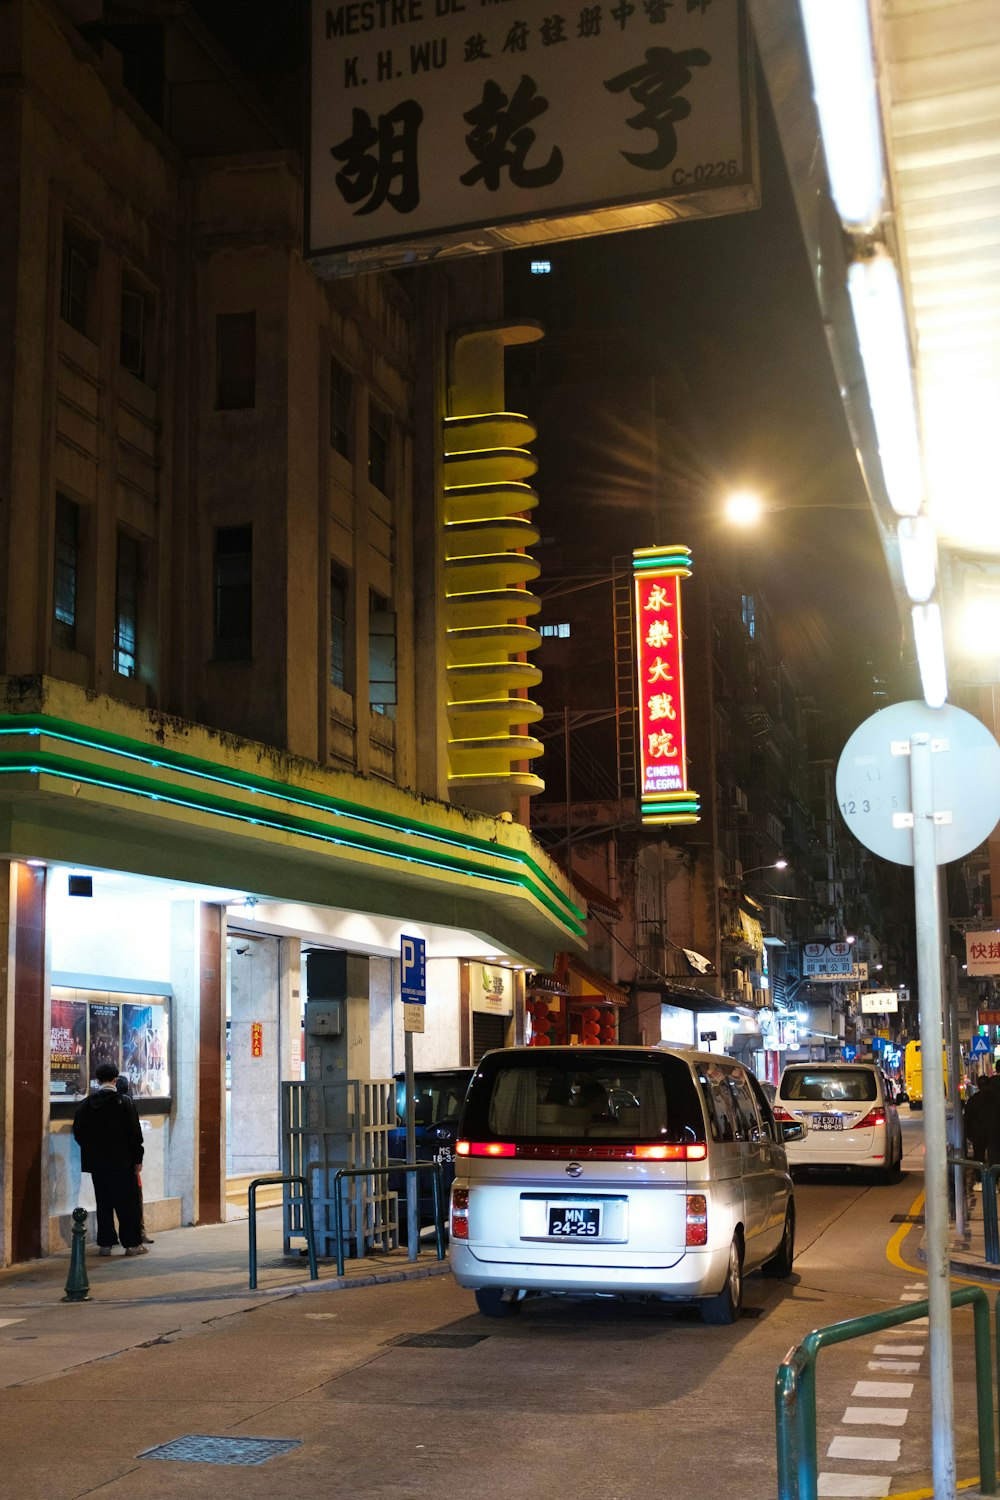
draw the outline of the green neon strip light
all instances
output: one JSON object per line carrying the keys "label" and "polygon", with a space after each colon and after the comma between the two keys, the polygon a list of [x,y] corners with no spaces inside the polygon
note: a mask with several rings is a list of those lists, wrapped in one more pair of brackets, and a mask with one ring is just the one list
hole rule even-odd
{"label": "green neon strip light", "polygon": [[640,810],[643,816],[650,815],[666,815],[671,813],[688,812],[700,813],[700,802],[695,799],[687,801],[681,800],[669,803],[654,803],[642,801]]}
{"label": "green neon strip light", "polygon": [[564,925],[572,926],[580,936],[584,931],[582,924],[566,922],[565,916],[545,894],[533,888],[534,884],[526,873],[502,875],[445,855],[433,859],[419,852],[406,853],[387,841],[375,838],[351,837],[331,833],[312,821],[292,815],[250,816],[241,805],[207,793],[192,793],[182,796],[168,784],[122,772],[115,778],[95,776],[89,763],[55,755],[43,751],[24,761],[7,754],[0,754],[0,774],[42,774],[79,782],[115,792],[125,792],[148,799],[282,832],[292,833],[338,847],[387,857],[396,861],[463,875],[529,891]]}
{"label": "green neon strip light", "polygon": [[[489,841],[470,837],[463,840],[426,824],[385,813],[374,814],[361,805],[313,792],[306,792],[284,783],[247,773],[227,770],[223,773],[214,762],[164,749],[152,754],[144,742],[98,730],[83,731],[75,723],[44,715],[1,715],[0,736],[43,735],[89,749],[106,750],[155,768],[165,768],[218,784],[278,798],[318,811],[429,841],[524,867],[541,883],[561,910],[560,920],[583,931],[584,912],[561,892],[556,884],[530,855],[504,850]],[[244,821],[255,821],[244,813]],[[390,856],[394,846],[386,844]],[[459,861],[455,868],[465,868]]]}
{"label": "green neon strip light", "polygon": [[678,569],[690,573],[692,569],[691,558],[687,554],[679,555],[668,554],[661,557],[633,561],[633,573],[654,572],[660,572],[671,569]]}

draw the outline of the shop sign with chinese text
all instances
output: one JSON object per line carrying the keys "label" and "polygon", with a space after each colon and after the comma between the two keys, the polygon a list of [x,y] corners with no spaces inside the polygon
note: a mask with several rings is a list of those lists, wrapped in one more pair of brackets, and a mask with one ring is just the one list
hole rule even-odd
{"label": "shop sign with chinese text", "polygon": [[681,610],[681,580],[691,573],[690,549],[681,547],[638,549],[633,554],[641,822],[655,825],[699,822],[700,800],[688,787],[683,669],[683,644]]}
{"label": "shop sign with chinese text", "polygon": [[542,0],[487,4],[477,0],[312,0],[311,97],[306,253],[332,273],[440,255],[498,249],[753,208],[759,205],[746,0],[623,0],[553,9]]}
{"label": "shop sign with chinese text", "polygon": [[892,1014],[898,1012],[898,993],[892,989],[882,991],[861,991],[861,1009],[863,1014]]}
{"label": "shop sign with chinese text", "polygon": [[967,973],[968,977],[979,977],[1000,974],[1000,932],[994,931],[983,932],[966,932]]}
{"label": "shop sign with chinese text", "polygon": [[827,944],[817,943],[805,943],[802,948],[802,977],[820,981],[844,981],[852,978],[853,966],[851,945],[845,942],[832,942]]}
{"label": "shop sign with chinese text", "polygon": [[251,1023],[250,1031],[251,1041],[251,1056],[254,1058],[261,1058],[263,1054],[263,1023],[255,1021]]}

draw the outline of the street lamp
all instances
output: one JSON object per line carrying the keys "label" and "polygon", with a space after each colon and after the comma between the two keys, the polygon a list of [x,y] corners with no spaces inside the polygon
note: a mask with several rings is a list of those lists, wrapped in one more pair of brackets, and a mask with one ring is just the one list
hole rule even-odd
{"label": "street lamp", "polygon": [[760,871],[772,869],[783,870],[788,867],[788,861],[783,858],[781,858],[772,863],[749,868],[742,871],[743,877]]}

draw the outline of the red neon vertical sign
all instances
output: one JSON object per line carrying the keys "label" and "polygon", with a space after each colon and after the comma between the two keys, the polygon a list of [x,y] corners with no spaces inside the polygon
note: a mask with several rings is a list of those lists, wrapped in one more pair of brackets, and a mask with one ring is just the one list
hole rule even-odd
{"label": "red neon vertical sign", "polygon": [[683,662],[681,579],[690,575],[690,553],[686,547],[643,549],[633,554],[641,812],[643,822],[693,823],[699,820],[699,798],[688,787]]}

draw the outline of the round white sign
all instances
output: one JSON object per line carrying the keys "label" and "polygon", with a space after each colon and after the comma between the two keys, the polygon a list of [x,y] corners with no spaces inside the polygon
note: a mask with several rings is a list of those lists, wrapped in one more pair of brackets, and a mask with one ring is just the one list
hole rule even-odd
{"label": "round white sign", "polygon": [[920,700],[892,705],[874,714],[855,730],[841,754],[835,779],[839,810],[852,833],[871,851],[898,864],[914,865],[911,798],[909,741],[912,734],[927,733],[932,737],[933,812],[950,816],[935,826],[935,858],[938,865],[963,857],[984,842],[1000,820],[1000,746],[986,726],[972,715],[950,704],[935,710]]}

